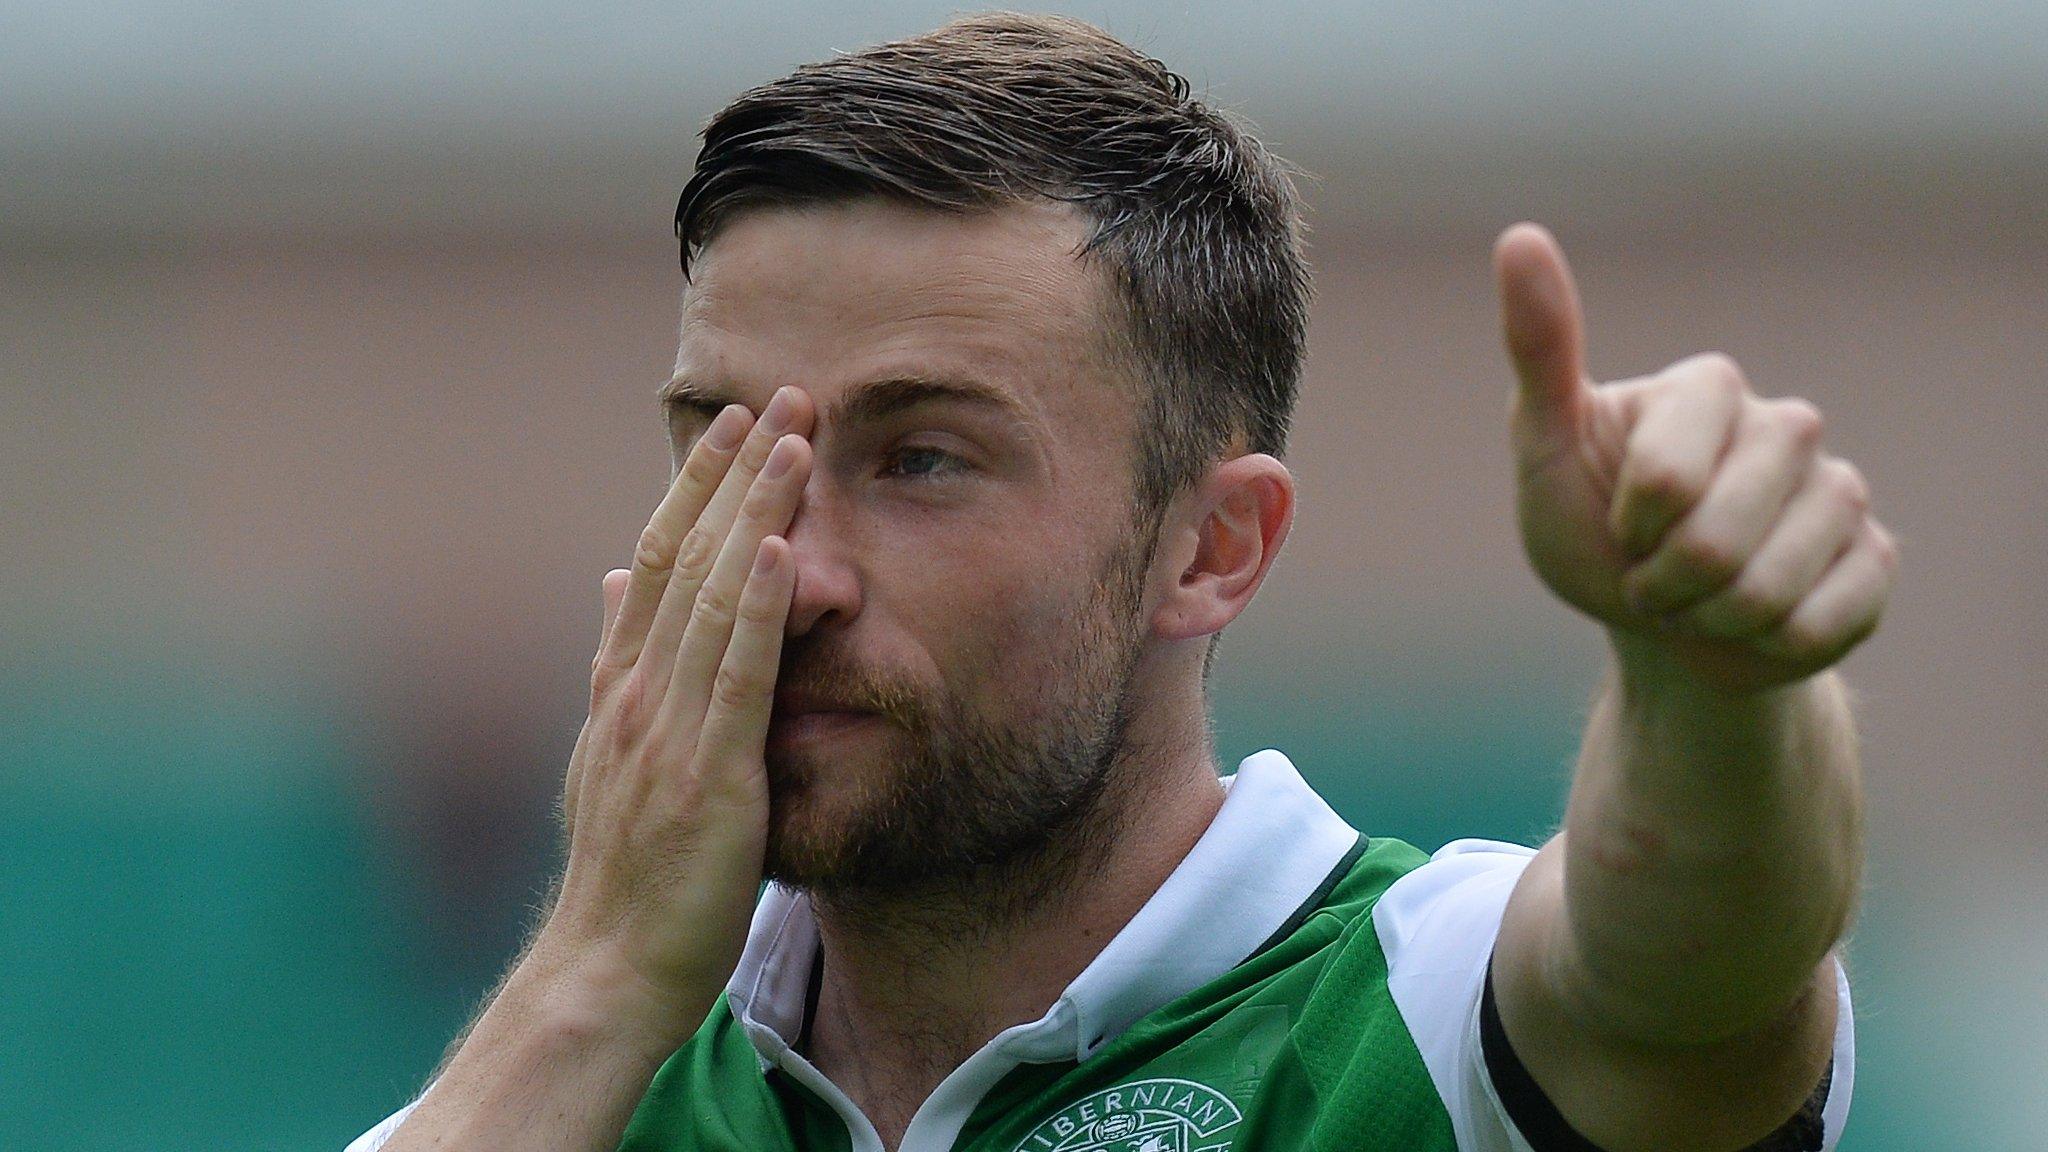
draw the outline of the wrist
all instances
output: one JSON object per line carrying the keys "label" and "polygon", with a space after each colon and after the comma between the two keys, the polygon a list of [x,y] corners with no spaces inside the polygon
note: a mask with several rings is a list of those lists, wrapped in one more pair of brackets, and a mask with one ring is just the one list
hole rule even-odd
{"label": "wrist", "polygon": [[1718,709],[1752,709],[1769,706],[1819,677],[1776,683],[1758,683],[1729,666],[1725,656],[1713,648],[1680,636],[1668,636],[1613,626],[1606,630],[1613,661],[1613,671],[1626,700],[1682,702]]}
{"label": "wrist", "polygon": [[723,988],[683,991],[656,984],[612,947],[576,943],[550,936],[544,929],[511,980],[523,984],[534,1010],[548,1030],[573,1042],[624,1044],[655,1060],[664,1059],[698,1030]]}
{"label": "wrist", "polygon": [[1847,691],[1839,675],[1831,670],[1792,681],[1765,686],[1731,685],[1728,679],[1701,670],[1697,661],[1657,638],[1610,629],[1613,658],[1607,690],[1617,733],[1627,733],[1631,745],[1661,749],[1658,762],[1675,758],[1701,766],[1714,765],[1724,781],[1763,770],[1768,777],[1796,768],[1831,772],[1842,749],[1853,747]]}
{"label": "wrist", "polygon": [[1610,629],[1612,694],[1616,720],[1623,730],[1634,734],[1632,743],[1660,749],[1688,762],[1719,765],[1718,775],[1743,775],[1741,765],[1759,768],[1781,761],[1799,742],[1803,705],[1818,678],[1765,687],[1734,683],[1701,670],[1696,662],[1663,638]]}

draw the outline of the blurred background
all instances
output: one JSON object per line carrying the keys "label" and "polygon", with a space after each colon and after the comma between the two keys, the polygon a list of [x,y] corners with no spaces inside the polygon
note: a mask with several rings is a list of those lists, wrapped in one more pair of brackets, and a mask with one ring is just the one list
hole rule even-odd
{"label": "blurred background", "polygon": [[[0,1148],[336,1148],[410,1097],[515,947],[555,861],[551,806],[581,715],[603,571],[624,562],[669,468],[653,389],[669,374],[680,280],[669,220],[703,120],[736,91],[827,53],[929,28],[956,10],[944,4],[603,5],[195,2],[0,6],[0,965]],[[2048,764],[2048,457],[2038,439],[2048,416],[2048,6],[2013,3],[1540,4],[1494,13],[1463,5],[1221,2],[1068,6],[1169,62],[1305,169],[1321,295],[1292,462],[1305,495],[1290,547],[1259,605],[1226,638],[1215,695],[1223,761],[1277,745],[1360,827],[1432,848],[1461,834],[1537,840],[1552,828],[1603,649],[1597,630],[1550,599],[1524,565],[1510,511],[1502,358],[1486,253],[1498,228],[1526,216],[1552,225],[1575,260],[1597,376],[1635,375],[1704,348],[1737,355],[1761,391],[1809,396],[1829,414],[1829,444],[1865,468],[1906,559],[1887,624],[1845,667],[1861,699],[1872,849],[1864,912],[1850,949],[1860,1023],[1850,1151],[2048,1149]]]}

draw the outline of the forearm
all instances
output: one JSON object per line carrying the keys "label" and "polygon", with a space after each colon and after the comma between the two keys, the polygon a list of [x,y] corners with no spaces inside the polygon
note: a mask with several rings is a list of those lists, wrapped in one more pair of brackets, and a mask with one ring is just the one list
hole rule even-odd
{"label": "forearm", "polygon": [[682,1006],[660,1000],[624,970],[587,959],[556,961],[537,949],[513,972],[425,1096],[383,1148],[383,1152],[475,1149],[496,1152],[615,1148],[627,1122],[662,1061],[688,1036],[688,1020],[701,1020],[710,1004]]}
{"label": "forearm", "polygon": [[1615,659],[1590,719],[1567,813],[1563,887],[1571,999],[1644,1040],[1700,1041],[1741,1033],[1781,1014],[1814,984],[1815,967],[1845,930],[1854,907],[1862,857],[1861,802],[1853,724],[1844,686],[1831,671],[1764,692],[1732,693],[1708,687],[1660,654],[1665,650],[1617,633]]}

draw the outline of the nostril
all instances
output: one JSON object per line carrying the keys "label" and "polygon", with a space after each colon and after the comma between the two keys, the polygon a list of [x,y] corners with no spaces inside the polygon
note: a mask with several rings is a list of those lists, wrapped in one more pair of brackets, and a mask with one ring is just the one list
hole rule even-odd
{"label": "nostril", "polygon": [[791,538],[791,557],[794,564],[794,581],[785,630],[786,637],[797,637],[824,626],[842,626],[859,615],[863,600],[860,581],[853,568],[814,538],[804,542]]}

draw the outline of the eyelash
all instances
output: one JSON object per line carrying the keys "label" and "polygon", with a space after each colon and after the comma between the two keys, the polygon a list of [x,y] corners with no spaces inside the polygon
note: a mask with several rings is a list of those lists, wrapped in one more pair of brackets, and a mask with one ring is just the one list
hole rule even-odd
{"label": "eyelash", "polygon": [[[943,449],[929,446],[909,446],[892,451],[886,457],[882,475],[913,480],[924,480],[942,476],[959,470],[964,467],[964,462],[956,455]],[[926,472],[904,472],[894,466],[907,456],[932,456],[940,459],[939,465]]]}

